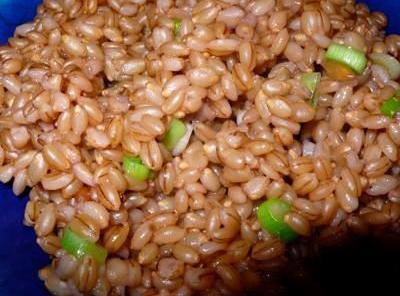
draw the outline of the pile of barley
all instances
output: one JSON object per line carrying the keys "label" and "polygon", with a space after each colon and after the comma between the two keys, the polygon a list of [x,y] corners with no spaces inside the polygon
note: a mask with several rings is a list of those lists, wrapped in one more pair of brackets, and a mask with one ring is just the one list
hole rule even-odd
{"label": "pile of barley", "polygon": [[[310,92],[298,80],[302,73],[321,69],[326,49],[334,40],[365,52],[386,52],[398,58],[400,37],[396,35],[385,36],[386,17],[380,13],[370,13],[367,7],[352,0],[156,0],[44,0],[34,21],[18,27],[8,46],[0,47],[0,180],[5,183],[13,179],[13,191],[17,195],[32,186],[25,212],[25,223],[34,227],[39,245],[54,261],[38,273],[51,293],[58,295],[227,295],[243,293],[261,285],[264,268],[285,264],[289,246],[262,229],[256,215],[258,205],[270,197],[280,197],[292,204],[292,210],[284,219],[301,236],[317,235],[321,242],[328,242],[348,230],[363,234],[371,229],[399,233],[400,201],[399,171],[400,118],[391,119],[380,114],[379,105],[400,87],[381,66],[369,66],[362,75],[344,80],[336,80],[324,73],[319,88],[318,106],[314,109],[309,103]],[[103,266],[90,257],[75,258],[62,249],[60,241],[66,226],[106,249],[108,256]],[[172,155],[160,141],[173,118],[179,118],[194,128],[186,146]],[[126,176],[122,167],[122,158],[127,154],[140,156],[144,164],[156,173],[150,181],[136,181]],[[180,19],[178,31],[175,19]]]}

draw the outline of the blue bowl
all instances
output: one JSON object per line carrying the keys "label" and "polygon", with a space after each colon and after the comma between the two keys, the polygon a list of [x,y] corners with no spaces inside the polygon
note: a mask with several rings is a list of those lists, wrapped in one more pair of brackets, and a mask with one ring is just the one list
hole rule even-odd
{"label": "blue bowl", "polygon": [[[8,184],[0,184],[0,208],[3,212],[0,216],[0,295],[8,296],[9,295],[32,295],[37,296],[44,295],[48,295],[43,284],[38,278],[38,270],[49,264],[49,258],[40,248],[35,242],[36,238],[33,229],[27,227],[22,224],[25,205],[28,199],[26,194],[22,197],[16,198],[13,194],[11,188]],[[36,9],[38,5],[43,0],[0,0],[0,44],[6,43],[8,38],[12,36],[16,26],[29,21],[33,19],[36,13]]]}
{"label": "blue bowl", "polygon": [[[0,208],[2,212],[0,216],[0,295],[47,295],[43,285],[39,279],[37,274],[39,269],[49,263],[48,256],[44,254],[35,242],[35,235],[33,229],[23,226],[22,221],[23,221],[24,209],[27,199],[26,195],[22,198],[13,196],[10,186],[6,185],[0,184]],[[12,36],[15,27],[20,24],[32,20],[36,12],[36,7],[42,0],[0,0],[0,44],[6,43],[8,37]],[[400,32],[400,20],[398,16],[398,11],[400,11],[400,1],[395,0],[391,1],[365,0],[371,9],[385,12],[389,19],[388,33]]]}

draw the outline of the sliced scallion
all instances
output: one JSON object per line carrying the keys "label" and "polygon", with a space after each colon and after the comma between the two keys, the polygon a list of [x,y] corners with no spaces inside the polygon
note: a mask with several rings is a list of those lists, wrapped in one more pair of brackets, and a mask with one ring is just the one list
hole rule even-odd
{"label": "sliced scallion", "polygon": [[399,99],[395,97],[392,97],[383,102],[383,103],[380,108],[380,110],[382,114],[391,118],[393,118],[394,117],[396,113],[400,111],[400,101]]}
{"label": "sliced scallion", "polygon": [[310,91],[311,95],[310,104],[314,107],[318,106],[317,105],[317,100],[316,89],[321,79],[321,74],[318,72],[309,72],[311,73],[306,73],[301,76],[301,83]]}
{"label": "sliced scallion", "polygon": [[344,81],[348,80],[353,79],[356,75],[353,70],[349,67],[343,64],[338,63],[334,61],[328,60],[323,61],[323,66],[327,74],[331,79],[340,81]]}
{"label": "sliced scallion", "polygon": [[284,216],[290,211],[291,207],[287,202],[281,199],[277,198],[271,198],[261,204],[258,209],[257,214],[258,219],[262,227],[272,234],[278,237],[285,242],[289,242],[297,238],[297,233],[284,222]]}
{"label": "sliced scallion", "polygon": [[186,134],[187,129],[185,123],[178,119],[173,119],[171,122],[169,127],[164,137],[163,141],[165,145],[168,150],[172,151],[181,138]]}
{"label": "sliced scallion", "polygon": [[369,55],[369,56],[373,63],[382,66],[386,69],[392,80],[397,80],[400,76],[400,63],[397,59],[390,55],[382,53],[373,53]]}
{"label": "sliced scallion", "polygon": [[105,260],[107,256],[107,251],[102,247],[98,245],[83,238],[69,228],[65,228],[63,236],[61,243],[62,247],[70,254],[79,259],[85,256],[89,256],[96,260],[100,264],[104,264]]}
{"label": "sliced scallion", "polygon": [[173,22],[174,26],[173,28],[174,36],[179,36],[180,34],[181,27],[182,23],[181,19],[177,18],[173,18]]}
{"label": "sliced scallion", "polygon": [[326,59],[337,62],[337,63],[346,65],[353,70],[356,74],[362,74],[366,67],[368,62],[366,57],[364,53],[358,50],[336,43],[332,43],[329,47],[326,53]]}
{"label": "sliced scallion", "polygon": [[144,165],[139,157],[128,156],[124,156],[123,161],[123,168],[126,174],[130,177],[136,180],[140,181],[144,181],[148,179],[150,175],[151,170],[146,166]]}

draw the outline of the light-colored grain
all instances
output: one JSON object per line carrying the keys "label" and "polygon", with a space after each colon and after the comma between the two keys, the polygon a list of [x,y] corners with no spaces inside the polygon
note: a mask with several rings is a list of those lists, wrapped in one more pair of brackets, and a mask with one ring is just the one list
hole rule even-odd
{"label": "light-colored grain", "polygon": [[[52,264],[40,271],[40,276],[51,293],[58,295],[190,295],[206,293],[218,295],[243,294],[259,290],[262,273],[271,274],[264,287],[275,288],[270,282],[291,257],[308,256],[309,240],[323,245],[337,243],[350,232],[393,235],[400,216],[399,157],[400,134],[399,113],[391,119],[381,113],[380,107],[399,87],[382,66],[370,64],[362,75],[333,72],[325,58],[326,51],[332,42],[343,44],[369,55],[373,52],[386,53],[398,59],[400,39],[396,34],[385,36],[386,17],[381,13],[370,12],[366,6],[343,0],[316,1],[234,0],[170,1],[120,0],[46,1],[37,10],[38,17],[32,22],[18,26],[15,35],[0,50],[0,182],[12,182],[13,193],[20,194],[32,186],[24,215],[24,223],[35,228],[38,245],[52,257]],[[303,238],[289,245],[263,229],[256,212],[261,203],[271,197],[279,197],[291,204],[291,211],[284,216],[285,222]],[[86,256],[74,259],[61,248],[62,235],[68,227],[88,240],[105,248],[108,253],[104,266]],[[183,121],[187,130],[174,149],[166,150],[165,135],[173,118]],[[123,161],[126,155],[134,156],[151,171],[146,180],[137,180],[125,171]],[[316,106],[310,104],[311,94],[301,82],[302,74],[317,71],[322,75],[315,92]]]}

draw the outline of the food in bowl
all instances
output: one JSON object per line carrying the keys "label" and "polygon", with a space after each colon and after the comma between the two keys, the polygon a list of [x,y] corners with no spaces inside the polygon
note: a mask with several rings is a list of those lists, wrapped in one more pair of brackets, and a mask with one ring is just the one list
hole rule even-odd
{"label": "food in bowl", "polygon": [[55,295],[240,295],[262,287],[264,269],[284,265],[293,244],[313,238],[320,244],[331,244],[347,232],[362,233],[374,231],[398,233],[400,212],[399,159],[400,132],[399,35],[385,35],[386,17],[381,13],[371,13],[365,5],[349,0],[306,1],[288,0],[152,1],[138,0],[44,0],[34,21],[18,27],[7,45],[0,48],[1,114],[0,180],[6,183],[13,179],[12,188],[17,196],[31,186],[24,224],[34,227],[40,247],[52,257],[52,263],[38,272],[48,290]]}

